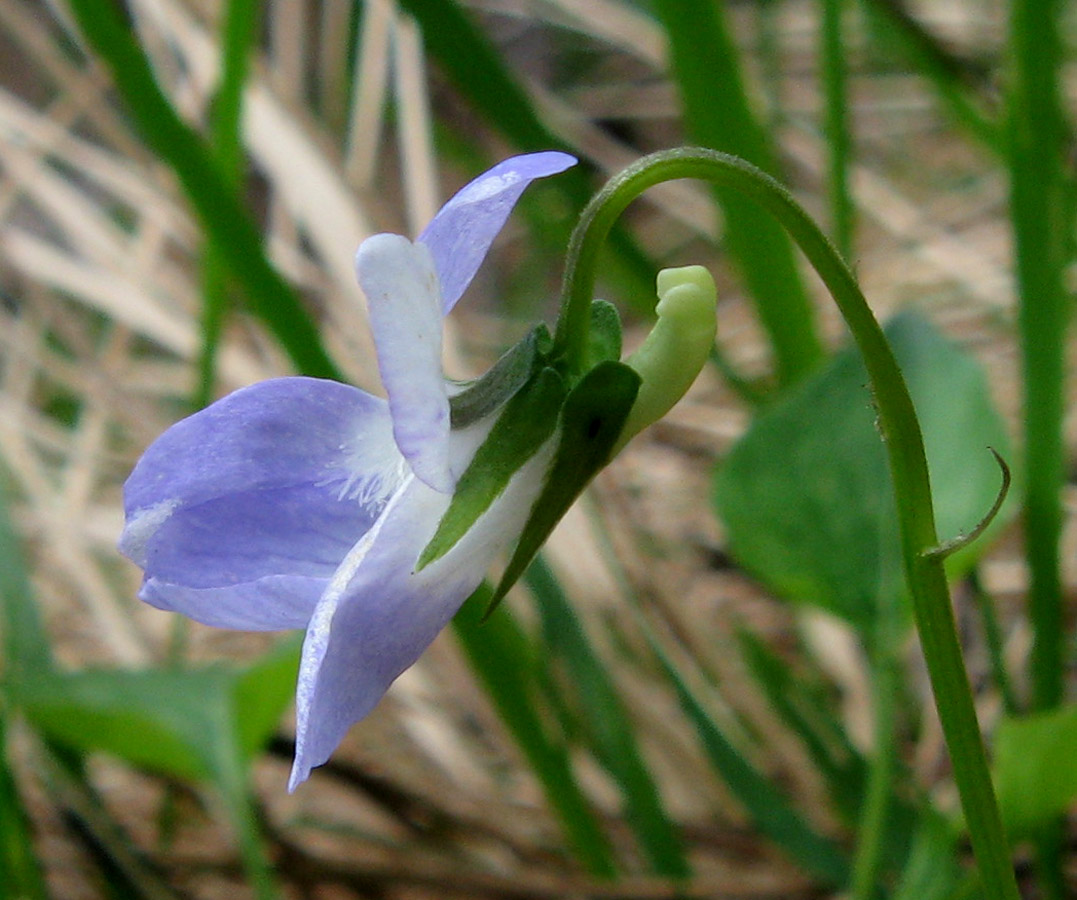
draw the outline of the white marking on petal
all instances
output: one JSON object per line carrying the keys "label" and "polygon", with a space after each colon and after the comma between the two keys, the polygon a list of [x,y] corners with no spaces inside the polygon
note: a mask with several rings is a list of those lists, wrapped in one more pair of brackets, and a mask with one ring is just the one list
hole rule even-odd
{"label": "white marking on petal", "polygon": [[337,500],[350,500],[375,509],[380,508],[399,487],[410,471],[410,467],[395,445],[388,417],[383,428],[380,421],[364,423],[364,428],[347,442],[340,445],[338,458],[325,466],[326,474],[316,485],[320,486],[339,486]]}
{"label": "white marking on petal", "polygon": [[146,548],[153,536],[168,519],[180,504],[178,499],[170,499],[139,510],[129,516],[119,543],[119,549],[128,558],[144,569],[146,564]]}
{"label": "white marking on petal", "polygon": [[464,187],[441,209],[448,210],[464,205],[480,202],[500,193],[521,180],[521,176],[512,171],[477,179]]}

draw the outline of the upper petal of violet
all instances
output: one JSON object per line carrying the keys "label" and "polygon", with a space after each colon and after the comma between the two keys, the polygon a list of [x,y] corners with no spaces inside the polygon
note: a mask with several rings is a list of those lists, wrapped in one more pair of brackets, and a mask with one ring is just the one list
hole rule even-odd
{"label": "upper petal of violet", "polygon": [[[144,600],[212,624],[246,628],[284,628],[304,625],[325,583],[354,543],[366,532],[402,475],[402,462],[392,441],[386,403],[349,386],[310,378],[282,378],[263,382],[236,392],[173,426],[150,446],[125,484],[126,523],[119,549],[145,570]],[[268,578],[260,592],[250,587]]]}
{"label": "upper petal of violet", "polygon": [[576,159],[568,154],[556,151],[547,151],[513,157],[501,162],[466,185],[445,204],[417,240],[430,248],[441,287],[442,312],[447,314],[467,288],[523,191],[535,179],[559,173],[575,165]]}
{"label": "upper petal of violet", "polygon": [[356,253],[357,276],[368,301],[371,326],[376,346],[380,376],[388,396],[396,444],[418,477],[435,490],[451,494],[455,485],[448,458],[450,411],[446,383],[442,369],[442,316],[437,277],[428,247],[396,234],[377,234],[364,241]]}

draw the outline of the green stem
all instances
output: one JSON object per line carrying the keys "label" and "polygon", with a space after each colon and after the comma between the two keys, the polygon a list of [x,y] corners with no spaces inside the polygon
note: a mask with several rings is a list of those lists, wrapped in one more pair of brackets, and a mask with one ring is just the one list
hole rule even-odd
{"label": "green stem", "polygon": [[1000,818],[954,620],[942,559],[931,551],[938,545],[926,459],[920,427],[907,387],[888,344],[853,275],[831,243],[785,188],[765,173],[740,159],[705,149],[686,148],[649,155],[613,179],[586,208],[570,242],[561,311],[553,347],[571,371],[581,371],[586,359],[589,306],[594,284],[599,247],[619,213],[644,190],[660,182],[692,177],[737,190],[762,205],[786,228],[828,288],[860,349],[873,389],[879,429],[885,441],[896,500],[905,574],[912,598],[915,618],[974,851],[989,900],[1017,900],[1018,894],[1008,844]]}

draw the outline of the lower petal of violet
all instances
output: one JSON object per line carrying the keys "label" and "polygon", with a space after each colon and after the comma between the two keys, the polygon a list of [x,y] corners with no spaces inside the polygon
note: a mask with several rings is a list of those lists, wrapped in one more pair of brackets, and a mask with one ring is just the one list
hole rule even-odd
{"label": "lower petal of violet", "polygon": [[173,426],[149,448],[125,485],[126,526],[120,544],[121,550],[146,571],[141,595],[146,601],[216,626],[250,629],[284,629],[304,626],[341,559],[372,525],[389,492],[400,482],[402,463],[392,441],[386,403],[356,389],[328,381],[282,377],[238,391]]}
{"label": "lower petal of violet", "polygon": [[451,499],[414,478],[393,498],[374,527],[341,568],[315,610],[305,640],[297,690],[297,752],[288,789],[292,790],[309,776],[311,769],[327,760],[348,729],[371,711],[397,676],[413,664],[480,583],[496,555],[515,542],[541,489],[553,446],[552,440],[515,474],[506,489],[460,541],[442,558],[418,572],[413,571],[419,555],[432,535]]}

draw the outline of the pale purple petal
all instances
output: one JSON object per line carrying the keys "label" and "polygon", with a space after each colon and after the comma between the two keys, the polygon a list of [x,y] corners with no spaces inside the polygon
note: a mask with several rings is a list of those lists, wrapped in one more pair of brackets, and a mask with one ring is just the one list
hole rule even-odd
{"label": "pale purple petal", "polygon": [[270,631],[305,628],[319,599],[329,583],[330,578],[290,575],[269,575],[249,581],[223,587],[197,588],[151,578],[145,579],[138,598],[159,609],[178,612],[209,626],[239,630]]}
{"label": "pale purple petal", "polygon": [[444,205],[417,240],[430,248],[441,287],[442,312],[447,314],[467,288],[523,191],[533,180],[562,172],[577,163],[574,157],[557,151],[548,151],[514,157],[503,161],[469,183]]}
{"label": "pale purple petal", "polygon": [[450,414],[446,383],[442,369],[442,320],[437,278],[428,248],[396,234],[378,234],[364,241],[356,254],[356,266],[359,282],[367,298],[381,378],[388,396],[396,443],[418,478],[437,491],[451,494],[455,485],[448,458]]}
{"label": "pale purple petal", "polygon": [[289,786],[291,790],[307,778],[312,767],[325,763],[349,727],[370,712],[396,677],[413,663],[480,583],[495,556],[515,542],[540,491],[553,446],[552,440],[515,474],[506,489],[469,532],[444,557],[417,573],[413,570],[418,556],[430,538],[450,499],[414,479],[392,499],[379,520],[344,563],[316,608],[307,631],[297,689],[297,751]]}
{"label": "pale purple petal", "polygon": [[402,476],[402,462],[391,440],[389,415],[384,401],[335,382],[306,378],[283,378],[262,382],[234,393],[171,427],[149,447],[125,484],[126,525],[119,549],[146,571],[142,597],[151,603],[211,624],[246,629],[287,628],[305,624],[326,583],[350,548],[369,528]]}

